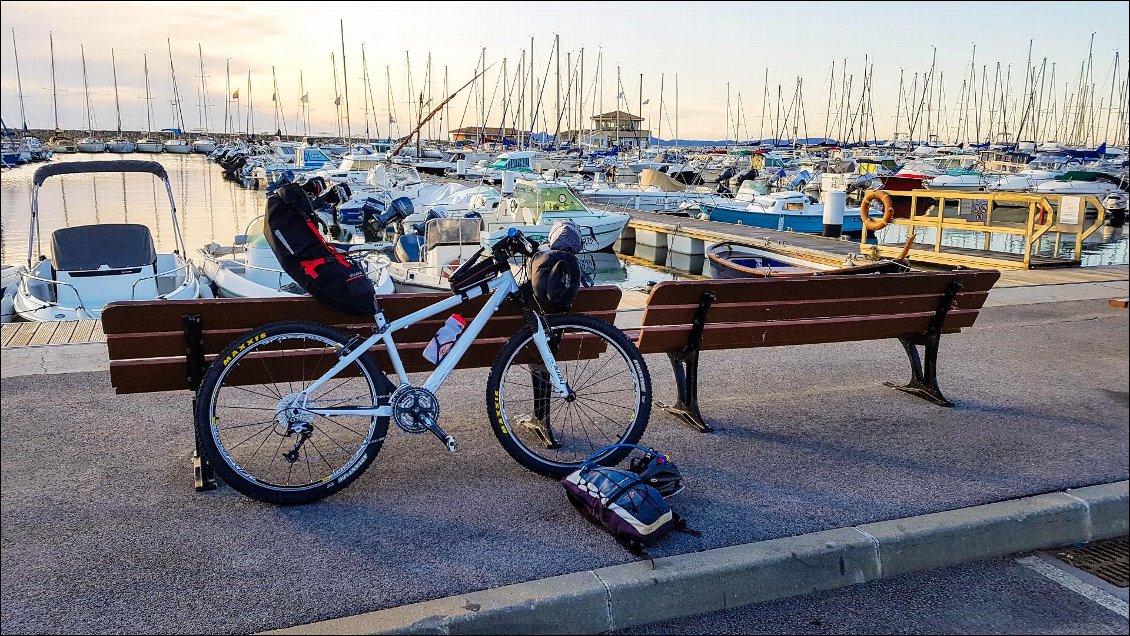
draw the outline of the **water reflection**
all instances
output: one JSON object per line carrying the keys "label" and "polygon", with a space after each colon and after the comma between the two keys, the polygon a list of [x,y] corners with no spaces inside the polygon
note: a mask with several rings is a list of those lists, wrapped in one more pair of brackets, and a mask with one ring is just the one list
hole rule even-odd
{"label": "water reflection", "polygon": [[[1081,266],[1123,265],[1130,262],[1130,243],[1123,229],[1104,226],[1083,241],[1081,259]],[[947,230],[942,233],[941,246],[948,247],[987,250],[1021,255],[1025,249],[1025,236],[1013,234],[990,233],[968,230]],[[1073,259],[1075,254],[1076,234],[1049,233],[1039,239],[1033,247],[1033,256]],[[904,244],[908,236],[909,226],[891,224],[880,232],[880,242],[884,244]],[[915,247],[919,249],[932,249],[937,240],[937,228],[919,226],[915,230]]]}
{"label": "water reflection", "polygon": [[[170,252],[177,248],[172,230],[167,193],[161,181],[152,175],[136,173],[121,173],[118,177],[105,173],[55,176],[47,180],[40,189],[40,215],[38,236],[48,235],[38,247],[40,253],[49,246],[50,235],[56,229],[84,224],[118,222],[142,223],[150,227],[158,252]],[[245,220],[261,214],[265,202],[262,192],[243,189],[216,177],[221,168],[200,155],[147,155],[144,160],[156,160],[168,171],[179,210],[178,219],[189,252],[214,240],[227,244],[233,235],[242,231]],[[32,177],[39,165],[30,164],[4,171],[0,186],[0,263],[25,262],[28,248]],[[106,160],[104,156],[83,154],[56,157],[55,161],[75,161]],[[107,187],[108,179],[121,179],[121,187]]]}

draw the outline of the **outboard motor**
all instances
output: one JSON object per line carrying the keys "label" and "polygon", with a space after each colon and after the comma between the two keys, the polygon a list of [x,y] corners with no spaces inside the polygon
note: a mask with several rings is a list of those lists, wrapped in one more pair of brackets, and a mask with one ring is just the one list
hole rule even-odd
{"label": "outboard motor", "polygon": [[1124,225],[1126,217],[1127,209],[1130,205],[1130,198],[1126,192],[1122,191],[1115,191],[1109,193],[1102,203],[1107,213],[1107,217],[1104,224],[1114,228],[1120,228]]}
{"label": "outboard motor", "polygon": [[755,168],[749,168],[751,169],[737,177],[737,181],[733,185],[733,190],[736,191],[740,189],[741,185],[744,181],[757,179],[759,175],[759,171]]}

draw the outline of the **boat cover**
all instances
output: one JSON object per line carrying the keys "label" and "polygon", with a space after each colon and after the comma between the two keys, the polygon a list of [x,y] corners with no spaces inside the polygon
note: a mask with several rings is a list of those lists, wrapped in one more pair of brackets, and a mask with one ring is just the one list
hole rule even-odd
{"label": "boat cover", "polygon": [[667,174],[651,169],[644,169],[640,172],[639,179],[640,190],[643,190],[653,186],[664,192],[680,192],[686,190],[686,185],[678,182],[672,178]]}
{"label": "boat cover", "polygon": [[154,174],[162,179],[167,179],[167,172],[162,165],[154,161],[132,160],[103,160],[99,161],[69,162],[50,163],[39,167],[35,172],[33,178],[34,185],[38,187],[49,177],[57,175],[90,173],[97,172],[142,172]]}
{"label": "boat cover", "polygon": [[[78,226],[56,230],[52,235],[52,263],[56,271],[79,271],[96,270],[105,265],[112,269],[120,269],[155,265],[157,255],[150,230],[146,225],[121,223]],[[103,163],[123,163],[119,162],[98,162]]]}

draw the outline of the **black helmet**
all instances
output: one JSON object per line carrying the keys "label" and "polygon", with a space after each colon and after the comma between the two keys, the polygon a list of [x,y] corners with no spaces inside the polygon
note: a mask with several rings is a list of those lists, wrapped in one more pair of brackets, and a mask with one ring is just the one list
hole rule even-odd
{"label": "black helmet", "polygon": [[685,487],[679,469],[670,460],[668,456],[653,450],[640,457],[633,457],[628,468],[639,475],[643,482],[655,488],[665,498],[669,498],[681,492]]}
{"label": "black helmet", "polygon": [[392,201],[389,207],[389,211],[396,213],[394,214],[402,219],[414,213],[414,207],[410,198],[406,197],[398,197]]}

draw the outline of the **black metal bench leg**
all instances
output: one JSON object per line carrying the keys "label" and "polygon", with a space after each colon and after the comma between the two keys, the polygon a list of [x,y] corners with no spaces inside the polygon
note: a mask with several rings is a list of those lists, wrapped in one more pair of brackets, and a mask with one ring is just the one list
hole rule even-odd
{"label": "black metal bench leg", "polygon": [[[193,421],[194,437],[194,449],[192,458],[192,462],[194,477],[194,487],[197,492],[209,491],[217,489],[217,483],[214,471],[211,465],[203,456],[201,452],[199,436],[194,422]],[[196,415],[197,401],[195,396],[193,399],[193,414]]]}
{"label": "black metal bench leg", "polygon": [[[200,315],[182,315],[182,325],[186,346],[186,378],[189,388],[195,392],[199,387],[206,368],[202,338],[202,327]],[[216,478],[212,467],[201,452],[200,441],[196,424],[198,403],[194,394],[192,407],[193,419],[192,426],[194,433],[194,448],[192,460],[195,490],[198,492],[215,490],[217,486]]]}
{"label": "black metal bench leg", "polygon": [[713,432],[713,428],[706,424],[699,409],[697,392],[698,388],[698,350],[686,353],[672,353],[668,354],[674,373],[678,396],[677,404],[672,405],[656,402],[659,407],[678,418],[691,427],[701,432]]}
{"label": "black metal bench leg", "polygon": [[[911,381],[906,385],[898,385],[888,382],[884,384],[922,398],[941,406],[951,407],[955,405],[943,396],[937,383],[937,358],[940,338],[936,334],[925,337],[925,342],[919,342],[904,338],[899,338],[910,360],[912,374]],[[917,350],[919,344],[923,344],[925,355],[925,365]]]}
{"label": "black metal bench leg", "polygon": [[522,426],[538,437],[547,449],[556,449],[560,447],[553,434],[550,418],[550,409],[552,389],[548,371],[542,365],[530,365],[530,371],[534,400],[534,410],[531,416],[520,418],[515,424]]}
{"label": "black metal bench leg", "polygon": [[[885,384],[945,407],[951,407],[955,405],[944,397],[936,383],[937,361],[940,337],[948,312],[955,307],[956,296],[962,288],[961,283],[955,280],[949,284],[944,291],[928,328],[923,335],[913,338],[899,338],[907,354],[911,365],[912,377],[910,383],[902,387],[889,382]],[[919,345],[924,346],[925,358],[925,365],[916,350]]]}

